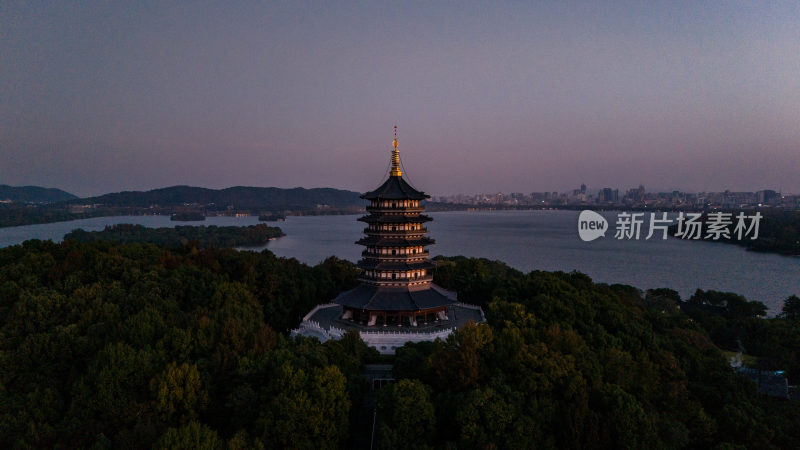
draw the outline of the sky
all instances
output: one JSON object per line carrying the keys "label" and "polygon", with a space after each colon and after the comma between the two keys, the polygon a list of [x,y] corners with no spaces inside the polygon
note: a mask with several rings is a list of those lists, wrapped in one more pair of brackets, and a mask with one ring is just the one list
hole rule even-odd
{"label": "sky", "polygon": [[586,183],[590,190],[611,187],[625,189],[643,184],[648,190],[741,191],[772,189],[800,193],[800,1],[736,1],[374,2],[36,2],[5,0],[0,3],[0,184],[58,187],[81,196],[186,184],[214,188],[233,186],[332,187],[364,192],[380,185],[388,170],[393,125],[397,125],[404,175],[416,187],[434,195],[462,193],[565,191]]}

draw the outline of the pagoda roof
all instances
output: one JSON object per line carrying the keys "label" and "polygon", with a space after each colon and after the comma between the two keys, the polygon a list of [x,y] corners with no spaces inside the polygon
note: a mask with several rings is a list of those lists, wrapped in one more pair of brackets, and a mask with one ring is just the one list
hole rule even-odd
{"label": "pagoda roof", "polygon": [[436,242],[432,239],[424,236],[412,239],[402,238],[389,238],[375,235],[371,235],[363,238],[357,241],[356,244],[369,246],[373,245],[380,246],[404,247],[411,246],[416,246],[423,245],[421,246],[431,245]]}
{"label": "pagoda roof", "polygon": [[363,259],[358,262],[358,267],[365,269],[388,270],[412,270],[431,269],[435,267],[435,265],[431,260],[426,260],[414,262],[394,261],[386,261],[373,259]]}
{"label": "pagoda roof", "polygon": [[341,293],[332,302],[347,307],[363,310],[396,311],[415,311],[439,307],[457,303],[456,294],[433,284],[421,289],[413,289],[402,287],[390,287],[361,284],[355,288]]}
{"label": "pagoda roof", "polygon": [[430,197],[430,196],[413,188],[399,175],[392,175],[379,187],[372,191],[366,193],[360,196],[362,198],[372,200],[384,199],[391,200],[403,200],[407,199],[416,200],[423,200]]}
{"label": "pagoda roof", "polygon": [[409,216],[400,214],[387,214],[379,215],[373,214],[360,217],[356,220],[368,223],[418,223],[432,221],[433,219],[429,216],[420,214],[420,215]]}

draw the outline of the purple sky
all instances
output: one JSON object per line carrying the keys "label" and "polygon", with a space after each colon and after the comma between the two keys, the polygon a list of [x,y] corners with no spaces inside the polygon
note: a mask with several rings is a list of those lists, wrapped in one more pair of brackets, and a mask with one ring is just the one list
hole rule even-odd
{"label": "purple sky", "polygon": [[567,190],[586,182],[589,188],[645,186],[654,190],[754,190],[768,188],[800,193],[800,2],[569,2],[423,2],[305,3],[161,2],[21,2],[4,0],[0,10],[0,184],[56,186],[80,195],[185,184],[218,188],[235,185],[333,187],[364,191],[377,186],[388,167],[393,125],[398,125],[401,155],[411,183],[432,194]]}

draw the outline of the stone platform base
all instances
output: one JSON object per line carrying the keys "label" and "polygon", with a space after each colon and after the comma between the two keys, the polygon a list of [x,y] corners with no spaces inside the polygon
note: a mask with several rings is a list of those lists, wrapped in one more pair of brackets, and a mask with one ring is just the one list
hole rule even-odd
{"label": "stone platform base", "polygon": [[447,307],[447,319],[414,327],[408,325],[398,326],[369,326],[342,319],[342,305],[330,303],[317,306],[308,314],[304,318],[299,327],[291,332],[292,336],[298,336],[316,337],[322,342],[332,339],[340,339],[347,330],[356,330],[366,344],[376,349],[382,354],[394,354],[396,349],[409,342],[433,341],[438,338],[444,339],[455,330],[471,321],[476,323],[485,322],[485,317],[481,307],[460,303],[453,304]]}

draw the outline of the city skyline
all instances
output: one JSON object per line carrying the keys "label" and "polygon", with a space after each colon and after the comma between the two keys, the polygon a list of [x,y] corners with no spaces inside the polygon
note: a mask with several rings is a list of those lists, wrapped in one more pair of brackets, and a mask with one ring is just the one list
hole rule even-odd
{"label": "city skyline", "polygon": [[395,124],[408,180],[432,193],[565,191],[582,182],[595,187],[653,186],[653,190],[702,192],[775,190],[800,194],[800,5],[794,2],[697,4],[693,2],[572,2],[484,5],[474,3],[314,4],[194,6],[160,3],[31,5],[20,1],[0,4],[0,59],[0,97],[0,184],[53,186],[82,196],[183,185],[219,188],[231,186],[330,187],[366,192],[381,182],[361,175],[386,166]]}
{"label": "city skyline", "polygon": [[676,190],[670,191],[648,190],[642,185],[626,189],[606,187],[598,189],[590,189],[583,183],[579,188],[565,192],[551,191],[524,193],[520,192],[481,194],[464,194],[433,196],[432,200],[436,202],[485,207],[499,206],[526,207],[567,207],[584,206],[588,207],[657,208],[694,209],[721,208],[769,208],[800,209],[800,195],[777,192],[773,190],[745,191],[689,192]]}

